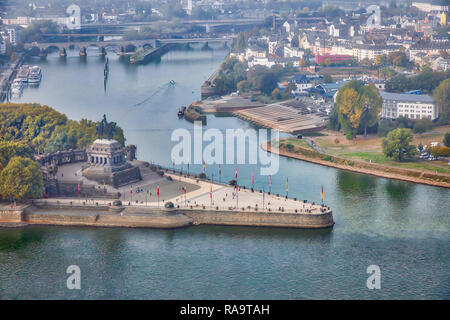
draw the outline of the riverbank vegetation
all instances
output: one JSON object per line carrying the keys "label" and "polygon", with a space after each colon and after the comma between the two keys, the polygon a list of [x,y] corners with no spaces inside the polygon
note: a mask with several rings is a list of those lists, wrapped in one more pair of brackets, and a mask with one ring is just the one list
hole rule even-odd
{"label": "riverbank vegetation", "polygon": [[[77,121],[69,120],[66,115],[58,112],[48,106],[36,104],[14,104],[9,103],[0,105],[0,195],[3,199],[12,200],[20,200],[42,196],[43,184],[43,176],[38,164],[34,159],[34,154],[54,152],[71,149],[86,148],[97,138],[102,138],[96,131],[97,122],[84,119]],[[114,138],[124,145],[125,141],[122,128],[116,126]]]}
{"label": "riverbank vegetation", "polygon": [[247,70],[247,65],[234,57],[227,57],[221,66],[218,74],[214,82],[217,91],[222,94],[228,94],[237,91],[244,94],[251,94],[254,98],[266,103],[270,103],[276,101],[288,99],[291,95],[291,91],[295,90],[295,84],[289,83],[286,88],[282,90],[278,88],[278,84],[287,74],[295,72],[291,66],[283,67],[279,65],[274,65],[271,69],[261,65],[257,65]]}
{"label": "riverbank vegetation", "polygon": [[23,200],[32,197],[38,197],[42,196],[43,184],[43,176],[38,164],[38,163],[33,160],[34,156],[34,153],[31,147],[24,143],[18,142],[4,142],[0,142],[0,195],[3,199],[14,200]]}
{"label": "riverbank vegetation", "polygon": [[[8,103],[2,105],[0,109],[0,141],[6,141],[21,142],[28,145],[37,153],[45,153],[71,149],[84,148],[91,144],[98,136],[94,127],[100,122],[96,122],[84,119],[80,121],[69,120],[66,115],[58,112],[48,106],[37,104],[14,104]],[[116,126],[116,132],[114,138],[124,145],[125,141],[122,129]]]}
{"label": "riverbank vegetation", "polygon": [[[356,136],[354,140],[348,140],[343,133],[332,131],[322,131],[324,135],[311,138],[320,149],[324,152],[321,156],[331,156],[349,160],[353,160],[379,164],[394,167],[409,169],[423,170],[450,174],[450,168],[447,164],[447,160],[443,158],[436,161],[430,161],[418,158],[419,152],[415,147],[423,146],[423,152],[428,152],[433,155],[432,152],[441,152],[441,156],[449,157],[443,154],[447,151],[442,149],[445,144],[445,138],[446,134],[450,137],[450,126],[443,126],[434,128],[430,131],[425,133],[415,134],[408,129],[402,129],[408,131],[412,140],[407,139],[410,150],[414,149],[414,156],[411,156],[412,150],[409,158],[404,157],[402,162],[398,161],[393,157],[390,157],[383,153],[383,138],[371,133],[365,138],[361,135]],[[289,143],[296,147],[301,147],[305,148],[305,142],[303,139],[290,138],[280,140]],[[436,148],[431,147],[432,143],[442,144]],[[392,144],[401,143],[397,141]],[[389,139],[394,141],[397,139]]]}
{"label": "riverbank vegetation", "polygon": [[[308,142],[303,139],[291,138],[284,138],[280,140],[279,145],[280,154],[286,156],[325,165],[366,174],[372,174],[384,177],[450,187],[450,170],[446,159],[431,162],[427,160],[421,160],[416,157],[405,159],[401,163],[383,154],[382,145],[382,139],[374,135],[370,135],[365,139],[358,137],[353,140],[347,140],[343,134],[330,131],[326,131],[325,135],[313,138],[314,142],[324,152],[319,154]],[[419,144],[427,145],[427,150],[430,151],[431,142],[441,142],[444,138],[445,130],[450,130],[450,126],[445,128],[440,127],[430,132],[422,134],[413,134],[411,144],[415,150],[415,146]],[[443,149],[441,147],[434,149]]]}

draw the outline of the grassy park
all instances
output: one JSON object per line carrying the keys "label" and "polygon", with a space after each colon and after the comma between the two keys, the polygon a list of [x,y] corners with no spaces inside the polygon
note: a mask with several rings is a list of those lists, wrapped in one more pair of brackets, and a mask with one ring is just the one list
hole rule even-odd
{"label": "grassy park", "polygon": [[[355,161],[360,162],[373,163],[395,168],[408,169],[437,173],[450,174],[450,166],[447,165],[448,159],[442,158],[436,161],[423,160],[416,157],[403,162],[399,162],[389,159],[383,154],[381,144],[382,138],[375,135],[369,135],[365,138],[361,135],[352,140],[346,139],[345,135],[339,132],[333,131],[322,131],[324,135],[320,136],[310,137],[325,154],[320,157],[324,160],[327,160],[327,156],[331,156],[342,159],[350,160],[346,163],[352,165]],[[280,140],[280,149],[295,154],[301,154],[313,157],[320,154],[315,154],[314,149],[306,140],[294,138],[285,138]],[[425,145],[430,145],[432,141],[442,143],[445,132],[450,132],[450,126],[435,127],[432,131],[420,134],[414,134],[412,144],[416,146],[420,144]]]}

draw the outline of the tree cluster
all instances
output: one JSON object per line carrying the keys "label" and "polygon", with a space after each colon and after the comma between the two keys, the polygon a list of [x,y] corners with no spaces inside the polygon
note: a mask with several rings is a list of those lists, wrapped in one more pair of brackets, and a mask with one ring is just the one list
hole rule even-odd
{"label": "tree cluster", "polygon": [[416,153],[416,147],[410,144],[413,138],[412,133],[410,129],[403,128],[399,128],[389,132],[387,138],[382,139],[382,149],[385,156],[392,159],[396,161],[403,161],[412,156]]}
{"label": "tree cluster", "polygon": [[23,200],[27,198],[40,197],[43,191],[43,178],[42,173],[37,162],[33,161],[33,150],[27,145],[23,143],[13,142],[0,142],[0,195],[3,199],[10,200]]}
{"label": "tree cluster", "polygon": [[[99,123],[83,119],[79,121],[68,120],[66,116],[47,106],[42,106],[38,104],[12,104],[8,103],[1,106],[0,111],[0,141],[9,141],[22,142],[31,146],[35,152],[51,152],[70,149],[85,148],[94,141],[98,137],[94,127]],[[114,138],[124,145],[125,140],[122,129],[117,127]]]}
{"label": "tree cluster", "polygon": [[348,139],[352,139],[356,136],[358,129],[362,129],[366,135],[368,128],[373,126],[377,123],[381,109],[382,103],[382,99],[377,89],[373,84],[365,85],[360,81],[350,81],[339,89],[336,99],[336,111],[340,125]]}
{"label": "tree cluster", "polygon": [[419,75],[411,77],[407,77],[403,74],[397,75],[390,79],[386,84],[386,91],[391,92],[397,92],[401,93],[406,91],[415,90],[422,90],[426,94],[432,93],[434,89],[438,87],[441,82],[446,79],[450,78],[450,72],[433,72],[430,68],[425,68]]}

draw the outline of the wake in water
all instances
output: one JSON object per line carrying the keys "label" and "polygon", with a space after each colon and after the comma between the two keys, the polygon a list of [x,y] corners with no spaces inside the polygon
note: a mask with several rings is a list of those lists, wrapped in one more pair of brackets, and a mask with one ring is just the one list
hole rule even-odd
{"label": "wake in water", "polygon": [[155,90],[151,95],[140,102],[139,102],[128,107],[128,109],[130,109],[141,105],[152,99],[153,97],[161,91],[166,88],[172,88],[175,86],[176,82],[173,80],[170,81],[162,85]]}

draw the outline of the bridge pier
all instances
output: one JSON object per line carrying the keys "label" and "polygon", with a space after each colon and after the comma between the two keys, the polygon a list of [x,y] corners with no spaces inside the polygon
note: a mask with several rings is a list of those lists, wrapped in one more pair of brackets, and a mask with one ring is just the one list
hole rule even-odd
{"label": "bridge pier", "polygon": [[60,54],[59,52],[60,57],[66,57],[67,55],[66,49],[64,47],[60,49]]}
{"label": "bridge pier", "polygon": [[44,58],[47,56],[47,52],[46,49],[42,48],[41,49],[39,55],[39,57]]}

